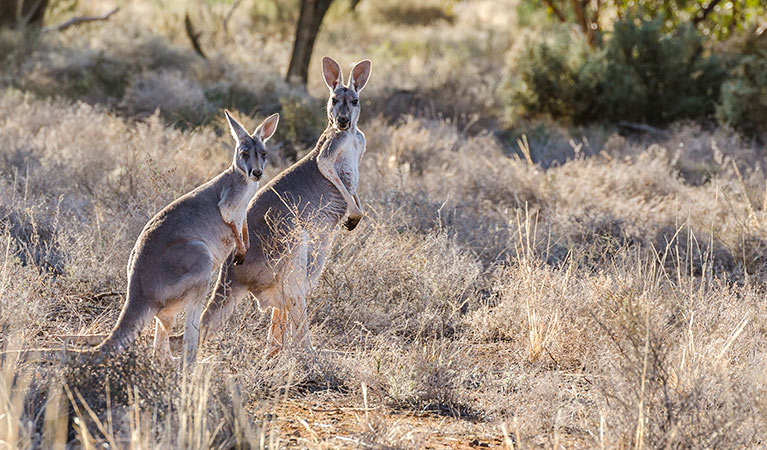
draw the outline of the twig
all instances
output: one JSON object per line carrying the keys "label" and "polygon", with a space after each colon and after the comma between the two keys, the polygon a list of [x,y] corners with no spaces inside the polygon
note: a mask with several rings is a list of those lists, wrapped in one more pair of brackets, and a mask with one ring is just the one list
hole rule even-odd
{"label": "twig", "polygon": [[693,24],[697,26],[701,22],[705,20],[710,13],[715,10],[716,5],[722,0],[713,0],[704,8],[702,8],[702,15],[698,16],[693,20]]}
{"label": "twig", "polygon": [[562,22],[566,22],[566,19],[564,15],[558,7],[554,4],[552,0],[544,0],[544,2],[552,11],[555,16]]}
{"label": "twig", "polygon": [[29,12],[25,17],[21,17],[22,8],[21,7],[22,2],[19,2],[18,16],[17,17],[22,24],[28,25],[32,19],[38,12],[42,3],[42,0],[37,0],[32,8],[30,8]]}
{"label": "twig", "polygon": [[125,292],[108,291],[96,294],[91,297],[92,300],[99,300],[106,297],[113,296],[120,296],[125,295]]}
{"label": "twig", "polygon": [[619,127],[631,130],[636,131],[644,132],[657,135],[664,137],[670,133],[666,130],[665,130],[645,124],[631,122],[625,121],[619,121],[615,124]]}
{"label": "twig", "polygon": [[204,59],[208,59],[207,58],[203,51],[199,42],[199,37],[203,34],[200,32],[196,32],[187,13],[184,20],[186,32],[189,38],[196,53]]}
{"label": "twig", "polygon": [[119,11],[119,7],[115,7],[115,8],[105,14],[101,16],[81,16],[72,18],[60,24],[53,26],[44,28],[42,32],[45,33],[53,31],[62,31],[73,26],[78,25],[84,23],[96,21],[106,21],[113,15]]}
{"label": "twig", "polygon": [[241,0],[236,0],[232,5],[230,9],[225,17],[223,21],[223,27],[226,34],[228,35],[228,23],[232,16],[235,10],[239,5],[241,2]]}

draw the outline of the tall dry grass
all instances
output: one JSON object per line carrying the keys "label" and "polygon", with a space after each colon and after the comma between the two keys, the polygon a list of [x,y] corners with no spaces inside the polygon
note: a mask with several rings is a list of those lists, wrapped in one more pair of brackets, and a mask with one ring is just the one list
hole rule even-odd
{"label": "tall dry grass", "polygon": [[[762,437],[764,377],[763,282],[766,268],[756,249],[763,240],[759,154],[725,136],[681,128],[669,142],[683,142],[671,157],[663,142],[641,150],[639,143],[613,139],[600,156],[578,156],[546,169],[514,155],[490,134],[468,135],[447,121],[410,117],[393,124],[377,118],[364,121],[370,149],[363,162],[361,194],[369,214],[358,231],[342,232],[310,308],[315,343],[327,351],[314,358],[289,353],[272,360],[263,352],[268,317],[251,302],[243,303],[224,331],[203,348],[203,357],[213,357],[189,376],[171,367],[157,367],[146,357],[148,340],[140,340],[134,352],[104,368],[73,360],[44,366],[5,359],[3,366],[4,440],[16,446],[33,447],[56,441],[83,446],[184,445],[199,447],[238,445],[275,446],[288,442],[273,414],[287,402],[328,396],[358,405],[364,400],[388,411],[424,411],[454,417],[482,436],[505,436],[517,445],[691,446],[755,446]],[[174,197],[213,174],[227,163],[230,143],[211,128],[185,132],[163,124],[156,115],[137,122],[113,116],[101,108],[63,101],[40,100],[11,90],[2,97],[3,248],[0,274],[2,345],[7,348],[59,345],[51,335],[108,331],[121,308],[127,255],[144,221]],[[362,443],[416,443],[410,427],[378,413],[346,437]],[[678,166],[704,145],[714,145],[723,156],[712,159],[711,181],[701,184],[687,181]],[[320,446],[336,441],[301,437],[301,445]],[[467,432],[454,423],[439,432],[457,436]],[[285,166],[278,160],[271,175]]]}
{"label": "tall dry grass", "polygon": [[[403,2],[361,3],[358,16],[346,14],[341,1],[331,12],[316,51],[348,62],[366,56],[374,58],[374,77],[365,92],[362,124],[369,146],[362,164],[360,193],[368,215],[354,232],[340,231],[325,273],[309,304],[314,344],[325,351],[316,356],[288,352],[269,359],[264,350],[269,317],[251,301],[243,302],[225,328],[205,346],[194,372],[154,363],[149,357],[148,333],[125,355],[101,366],[74,359],[45,364],[4,359],[0,373],[0,438],[7,447],[329,447],[417,448],[442,443],[490,443],[510,447],[758,447],[765,439],[765,319],[765,159],[761,147],[728,131],[681,123],[659,137],[622,136],[607,126],[568,130],[553,123],[532,124],[519,135],[497,128],[495,94],[507,54],[515,51],[516,39],[500,29],[517,20],[513,6],[501,13],[493,2],[462,2],[436,13],[439,2],[425,2],[407,25],[396,24],[410,9]],[[185,2],[157,6],[132,1],[110,25],[40,37],[28,52],[16,51],[3,74],[0,119],[0,348],[61,346],[53,335],[107,332],[122,307],[127,256],[144,223],[168,202],[217,173],[230,161],[231,141],[216,113],[230,105],[254,117],[279,109],[290,118],[270,145],[276,154],[266,172],[270,178],[307,150],[323,123],[321,80],[313,73],[307,93],[285,86],[280,76],[287,64],[290,39],[280,27],[248,30],[268,12],[244,1],[224,30],[225,4],[192,11],[210,53],[207,63],[192,54],[181,28]],[[80,13],[97,13],[105,2],[78,5]],[[330,408],[335,421],[322,418]]]}

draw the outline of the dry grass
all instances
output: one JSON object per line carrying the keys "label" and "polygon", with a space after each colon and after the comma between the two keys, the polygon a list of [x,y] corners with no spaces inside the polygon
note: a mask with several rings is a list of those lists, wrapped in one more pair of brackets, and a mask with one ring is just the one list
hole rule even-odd
{"label": "dry grass", "polygon": [[[365,92],[362,124],[369,146],[361,170],[361,193],[368,215],[354,232],[340,231],[332,257],[309,306],[314,344],[324,350],[317,357],[287,352],[270,359],[264,352],[268,318],[252,301],[243,303],[223,331],[203,347],[201,358],[210,358],[190,372],[154,364],[148,357],[148,331],[131,352],[99,366],[73,359],[45,365],[4,359],[0,377],[0,446],[31,448],[67,444],[74,447],[225,447],[392,448],[497,446],[526,447],[758,447],[765,441],[767,309],[763,300],[767,271],[765,158],[759,147],[725,130],[680,123],[663,137],[620,136],[608,128],[564,129],[554,124],[529,124],[520,150],[514,135],[494,127],[492,84],[514,42],[475,30],[473,23],[501,28],[515,17],[496,17],[492,2],[462,2],[436,15],[434,1],[418,9],[417,24],[393,25],[407,8],[397,2],[361,3],[357,18],[334,6],[317,51],[349,62],[364,55],[374,58],[374,77]],[[192,54],[179,27],[184,8],[180,1],[150,15],[140,12],[150,4],[136,2],[119,13],[137,20],[42,37],[30,54],[13,53],[0,102],[0,348],[56,346],[55,334],[106,332],[112,326],[121,308],[123,292],[128,254],[145,221],[174,198],[220,171],[228,163],[232,144],[216,115],[221,106],[234,106],[256,118],[279,108],[290,117],[270,146],[282,153],[267,169],[270,178],[304,150],[322,122],[320,79],[312,72],[308,94],[286,87],[279,78],[287,64],[288,37],[233,32],[259,20],[258,3],[243,4],[224,30],[220,20],[227,5],[214,5],[195,12],[211,56],[207,63]],[[467,51],[448,52],[445,38],[469,46]],[[98,12],[102,1],[78,7],[84,12]],[[418,101],[437,92],[443,94],[426,107]],[[380,9],[389,11],[389,21],[374,21]],[[389,108],[403,100],[414,109]]]}

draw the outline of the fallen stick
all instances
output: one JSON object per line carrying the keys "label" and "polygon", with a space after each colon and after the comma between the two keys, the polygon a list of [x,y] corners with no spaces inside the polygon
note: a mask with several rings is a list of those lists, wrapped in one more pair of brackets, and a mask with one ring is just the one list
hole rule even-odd
{"label": "fallen stick", "polygon": [[639,132],[643,132],[652,134],[664,137],[669,135],[669,131],[655,127],[645,124],[631,122],[625,121],[619,121],[615,124],[619,127],[630,130]]}
{"label": "fallen stick", "polygon": [[49,27],[45,27],[42,31],[44,33],[55,31],[62,31],[68,28],[84,23],[96,21],[106,21],[113,15],[119,11],[119,7],[115,7],[115,8],[105,14],[101,16],[85,16],[75,17],[68,20],[60,24],[53,26]]}
{"label": "fallen stick", "polygon": [[208,59],[202,49],[199,39],[202,34],[201,32],[197,32],[194,28],[188,13],[187,13],[184,20],[185,28],[187,34],[196,53],[204,59]]}

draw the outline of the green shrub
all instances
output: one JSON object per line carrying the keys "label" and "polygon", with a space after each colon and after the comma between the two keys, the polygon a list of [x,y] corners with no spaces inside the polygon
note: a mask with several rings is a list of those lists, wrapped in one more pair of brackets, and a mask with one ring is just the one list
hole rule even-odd
{"label": "green shrub", "polygon": [[767,131],[767,32],[760,35],[752,33],[740,50],[741,58],[728,80],[723,84],[721,92],[721,101],[716,110],[717,119],[722,123],[730,125],[747,134],[753,134]]}
{"label": "green shrub", "polygon": [[282,152],[289,160],[296,160],[301,152],[311,149],[318,137],[323,131],[327,121],[325,116],[322,102],[305,96],[289,94],[279,98],[281,113],[281,132],[286,141]]}
{"label": "green shrub", "polygon": [[32,51],[37,42],[38,34],[27,29],[23,30],[3,29],[0,32],[0,64],[4,69],[2,76],[9,77],[13,77],[21,64]]}
{"label": "green shrub", "polygon": [[557,118],[572,118],[578,115],[576,111],[578,104],[576,97],[581,90],[578,78],[578,67],[583,64],[583,58],[579,58],[580,55],[570,51],[565,40],[558,39],[552,43],[542,42],[538,44],[528,45],[521,58],[520,69],[520,77],[522,84],[514,95],[515,104],[525,112],[533,115],[538,114],[545,114]]}
{"label": "green shrub", "polygon": [[378,13],[383,20],[389,23],[410,26],[427,26],[439,21],[444,21],[448,23],[454,23],[455,17],[452,6],[449,2],[438,2],[431,4],[421,2],[417,3],[401,2],[397,2],[392,4],[386,4],[378,6]]}
{"label": "green shrub", "polygon": [[634,121],[661,124],[684,118],[706,117],[713,114],[720,87],[726,73],[718,57],[706,55],[702,37],[691,27],[681,27],[675,36],[663,34],[661,19],[637,24],[632,21],[617,23],[613,34],[605,49],[604,58],[607,62],[603,86],[604,95],[597,98],[602,101],[601,118],[620,117]]}
{"label": "green shrub", "polygon": [[246,114],[251,114],[265,104],[274,103],[271,98],[273,94],[270,90],[264,89],[265,92],[256,92],[252,89],[242,84],[236,82],[232,83],[228,81],[219,81],[207,87],[204,94],[206,99],[218,109],[227,108],[238,110]]}
{"label": "green shrub", "polygon": [[603,48],[588,52],[573,50],[562,44],[534,44],[525,50],[521,64],[525,67],[520,76],[521,85],[512,98],[530,115],[541,114],[578,123],[622,120],[655,124],[663,124],[685,118],[700,118],[713,115],[721,84],[726,73],[719,57],[708,55],[703,46],[703,39],[693,28],[680,28],[676,35],[663,34],[661,20],[645,21],[629,19],[616,23],[613,32]]}

